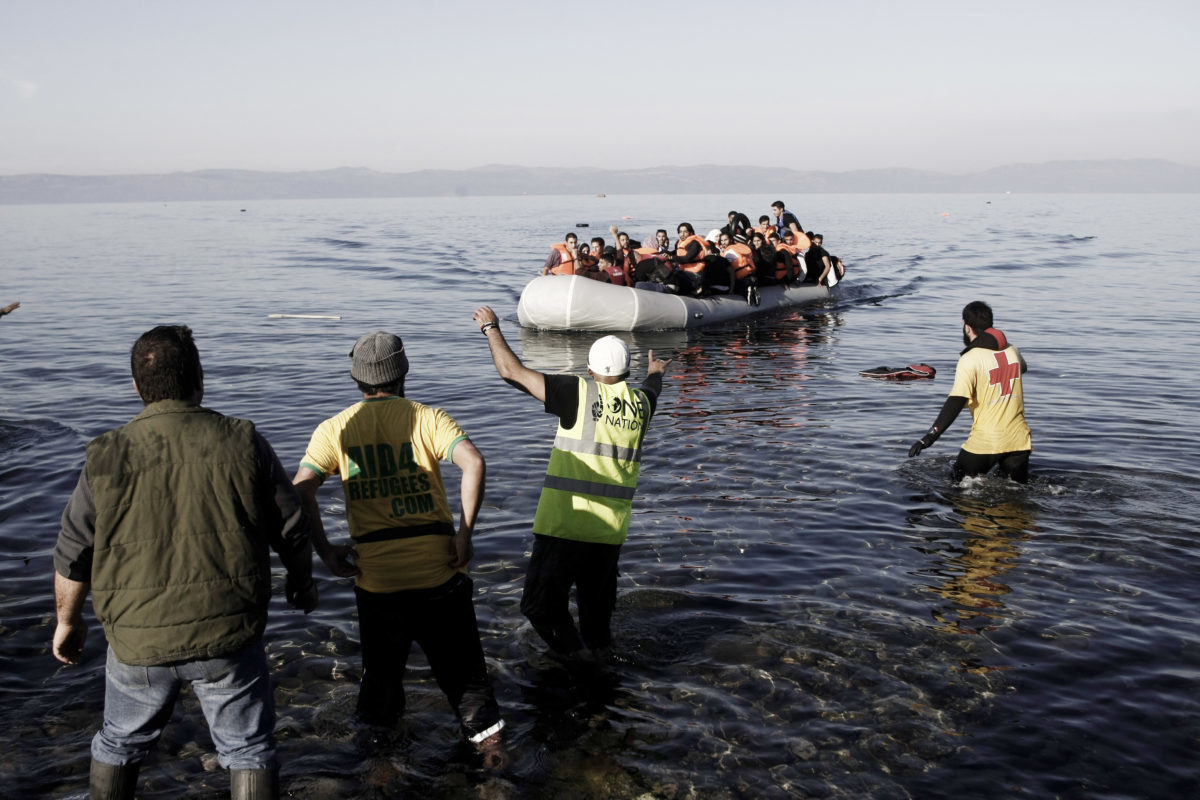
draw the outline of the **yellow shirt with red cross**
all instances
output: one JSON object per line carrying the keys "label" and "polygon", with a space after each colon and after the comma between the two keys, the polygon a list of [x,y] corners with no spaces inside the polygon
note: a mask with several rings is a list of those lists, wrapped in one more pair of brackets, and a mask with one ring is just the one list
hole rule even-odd
{"label": "yellow shirt with red cross", "polygon": [[973,417],[972,429],[963,449],[974,454],[998,454],[1032,449],[1031,433],[1024,416],[1022,377],[1026,365],[1017,348],[1011,345],[1002,350],[996,351],[981,347],[972,348],[960,357],[956,369],[954,384],[949,394],[967,398],[967,406]]}

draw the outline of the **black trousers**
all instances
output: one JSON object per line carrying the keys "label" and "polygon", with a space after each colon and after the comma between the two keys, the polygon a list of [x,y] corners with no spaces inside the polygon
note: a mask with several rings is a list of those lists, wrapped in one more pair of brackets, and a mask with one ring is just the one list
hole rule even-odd
{"label": "black trousers", "polygon": [[[535,534],[533,550],[525,581],[521,605],[521,611],[552,650],[565,654],[587,647],[593,651],[611,644],[610,621],[615,604],[620,545],[582,542]],[[569,610],[569,595],[572,584],[576,587],[576,598],[579,618],[578,630]]]}
{"label": "black trousers", "polygon": [[1000,474],[1020,483],[1028,483],[1029,458],[1031,454],[1030,450],[1009,452],[1001,454],[976,454],[960,449],[957,458],[952,467],[952,479],[959,482],[963,477],[987,474],[996,465]]}
{"label": "black trousers", "polygon": [[357,706],[357,716],[370,724],[390,726],[395,724],[405,709],[403,675],[412,643],[416,642],[425,654],[436,680],[458,717],[465,735],[470,739],[500,723],[500,714],[488,677],[472,600],[473,582],[460,572],[439,587],[382,594],[355,588],[362,644],[363,674]]}

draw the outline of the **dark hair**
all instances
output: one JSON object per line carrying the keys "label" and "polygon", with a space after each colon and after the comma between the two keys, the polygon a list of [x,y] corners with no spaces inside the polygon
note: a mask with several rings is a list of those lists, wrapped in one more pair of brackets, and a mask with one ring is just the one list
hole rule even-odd
{"label": "dark hair", "polygon": [[578,235],[574,232],[568,232],[564,237],[564,243],[567,239],[574,238],[578,241]]}
{"label": "dark hair", "polygon": [[982,333],[989,328],[993,327],[993,313],[991,307],[981,301],[973,301],[965,306],[962,313],[962,319],[977,335]]}
{"label": "dark hair", "polygon": [[759,218],[759,223],[768,222],[770,222],[770,216],[768,215],[761,215]]}
{"label": "dark hair", "polygon": [[658,229],[656,232],[656,236],[658,232],[669,236],[668,231],[664,229]]}
{"label": "dark hair", "polygon": [[688,231],[688,235],[695,235],[695,231],[693,226],[687,222],[681,222],[677,227],[677,233],[679,228],[686,228]]}
{"label": "dark hair", "polygon": [[773,208],[784,209],[785,205],[783,201],[777,200],[772,203],[771,206]]}
{"label": "dark hair", "polygon": [[605,243],[604,239],[601,237],[593,237],[590,242],[594,243],[599,242],[601,251],[604,249]]}
{"label": "dark hair", "polygon": [[134,344],[131,351],[131,371],[141,397],[146,404],[164,400],[191,400],[203,391],[203,372],[198,351],[190,328],[183,325],[163,325],[144,333]]}
{"label": "dark hair", "polygon": [[356,384],[361,392],[368,395],[382,393],[404,396],[404,378],[401,378],[391,383],[378,385],[368,384],[362,381],[355,380]]}

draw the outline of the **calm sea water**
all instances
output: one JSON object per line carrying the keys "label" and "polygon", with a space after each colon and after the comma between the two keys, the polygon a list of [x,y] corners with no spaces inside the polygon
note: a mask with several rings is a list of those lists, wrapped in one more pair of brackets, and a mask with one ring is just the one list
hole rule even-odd
{"label": "calm sea water", "polygon": [[[0,301],[24,305],[0,323],[0,693],[0,781],[9,797],[75,797],[86,790],[89,739],[101,723],[105,639],[93,622],[84,664],[63,668],[48,652],[53,629],[51,548],[88,439],[138,413],[128,373],[128,347],[155,323],[186,322],[196,331],[206,369],[206,405],[255,420],[293,470],[316,423],[356,400],[345,354],[358,335],[381,327],[402,335],[411,357],[408,396],[449,410],[488,457],[488,488],[472,564],[485,649],[508,724],[508,764],[488,771],[460,744],[454,719],[419,655],[409,664],[410,713],[394,737],[371,740],[351,720],[360,660],[352,590],[317,566],[323,603],[307,618],[275,598],[266,641],[277,679],[284,788],[294,797],[933,798],[1184,798],[1200,792],[1200,597],[1195,346],[1199,196],[823,195],[784,198],[849,266],[846,283],[829,304],[704,330],[632,336],[639,380],[650,348],[674,358],[647,445],[615,623],[619,661],[613,682],[581,686],[553,667],[517,609],[533,514],[555,421],[497,377],[470,314],[485,302],[501,313],[506,335],[529,365],[545,371],[581,371],[591,337],[518,330],[514,313],[521,288],[565,231],[604,235],[616,220],[641,239],[684,219],[707,231],[733,207],[757,217],[775,197],[484,198],[223,204],[0,206]],[[1031,366],[1024,383],[1035,448],[1029,487],[986,478],[952,486],[947,469],[970,424],[964,415],[935,447],[910,461],[906,449],[930,424],[952,382],[964,303],[984,298]],[[217,797],[228,790],[194,698],[186,693],[153,761],[143,769],[144,798]],[[895,385],[859,378],[859,369],[915,362],[935,365],[936,380]],[[322,496],[332,537],[347,535],[336,485]],[[271,313],[335,315],[341,320],[268,319]]]}

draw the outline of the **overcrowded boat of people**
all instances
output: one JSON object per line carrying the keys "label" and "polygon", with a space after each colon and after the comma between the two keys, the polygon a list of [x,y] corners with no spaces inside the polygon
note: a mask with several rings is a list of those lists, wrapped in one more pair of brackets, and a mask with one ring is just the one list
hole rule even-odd
{"label": "overcrowded boat of people", "polygon": [[701,237],[688,222],[679,223],[673,245],[665,229],[656,230],[654,242],[646,246],[612,224],[613,244],[608,245],[600,235],[582,243],[573,231],[553,246],[540,274],[522,290],[517,315],[522,326],[548,330],[600,330],[641,331],[690,328],[824,300],[845,274],[844,262],[824,249],[822,235],[804,231],[795,215],[778,200],[772,206],[775,219],[763,214],[756,227],[742,212],[728,211],[728,224]]}

